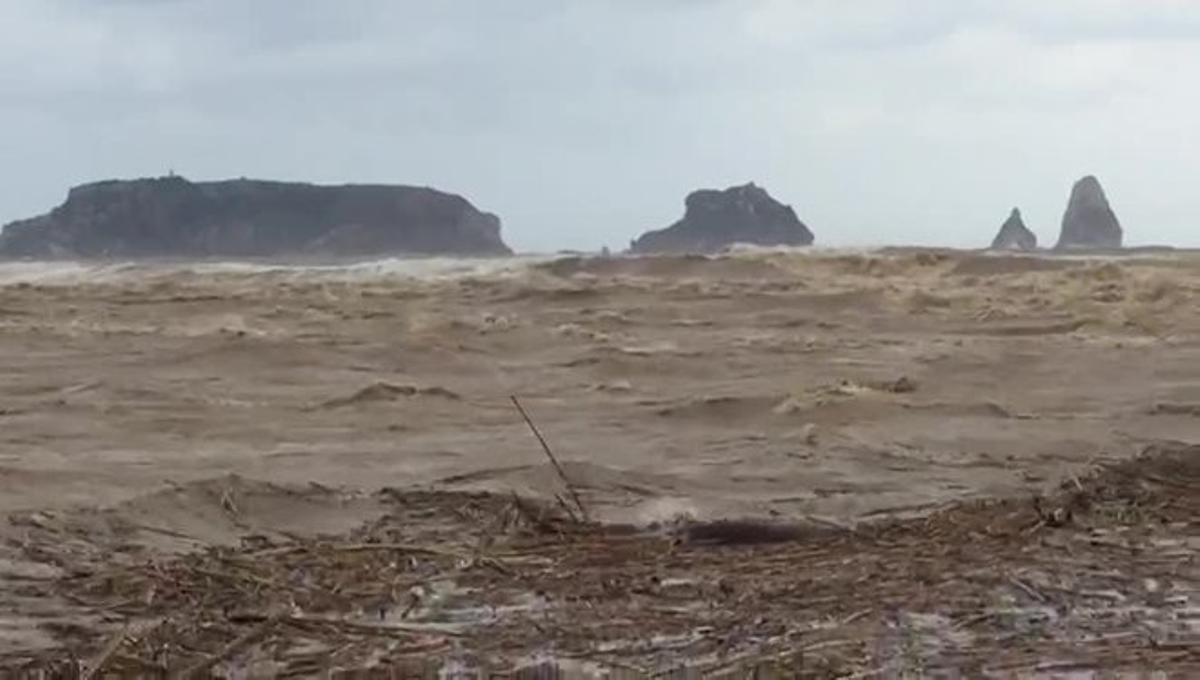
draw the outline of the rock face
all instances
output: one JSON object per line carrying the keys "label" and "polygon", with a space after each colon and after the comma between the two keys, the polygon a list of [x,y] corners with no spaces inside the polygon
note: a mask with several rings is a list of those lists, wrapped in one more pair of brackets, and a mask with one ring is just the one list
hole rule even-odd
{"label": "rock face", "polygon": [[1031,251],[1037,249],[1037,236],[1028,229],[1024,223],[1018,208],[1014,208],[1008,218],[1002,225],[991,245],[991,249],[1000,250]]}
{"label": "rock face", "polygon": [[373,185],[324,186],[239,179],[226,181],[194,183],[176,175],[162,178],[99,182],[70,189],[66,202],[45,215],[9,224],[0,235],[0,257],[67,258],[116,257],[191,257],[305,255],[374,255],[390,253],[478,255],[497,255],[511,252],[501,239],[499,218],[477,210],[464,198],[421,187]]}
{"label": "rock face", "polygon": [[1092,176],[1085,176],[1074,185],[1063,219],[1061,232],[1056,249],[1110,249],[1122,247],[1123,232],[1119,222],[1112,210],[1098,180]]}
{"label": "rock face", "polygon": [[814,239],[812,232],[798,219],[792,208],[773,199],[764,189],[752,183],[722,190],[697,190],[686,197],[684,218],[665,229],[647,232],[630,245],[633,253],[715,253],[735,242],[767,246],[778,245],[801,246],[810,245]]}

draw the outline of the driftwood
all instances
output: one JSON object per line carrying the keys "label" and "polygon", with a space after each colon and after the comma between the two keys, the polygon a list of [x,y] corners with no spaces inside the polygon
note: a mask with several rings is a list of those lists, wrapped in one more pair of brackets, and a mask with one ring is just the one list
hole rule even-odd
{"label": "driftwood", "polygon": [[571,497],[581,516],[585,522],[591,522],[586,508],[583,504],[574,486],[571,482],[545,439],[516,396],[512,395],[510,399],[540,444],[545,454],[552,464]]}
{"label": "driftwood", "polygon": [[185,669],[175,677],[181,680],[206,677],[210,670],[220,663],[227,661],[243,650],[265,637],[279,621],[279,617],[268,617],[260,623],[233,640],[217,653]]}

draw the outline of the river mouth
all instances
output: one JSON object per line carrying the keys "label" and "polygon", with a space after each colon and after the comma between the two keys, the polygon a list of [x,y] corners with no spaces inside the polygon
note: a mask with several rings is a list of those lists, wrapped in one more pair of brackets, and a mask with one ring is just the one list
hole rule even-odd
{"label": "river mouth", "polygon": [[4,263],[0,277],[0,668],[70,673],[92,663],[114,673],[166,675],[202,668],[222,675],[298,675],[403,668],[500,673],[551,663],[568,672],[648,674],[687,666],[710,674],[761,662],[802,668],[812,677],[961,668],[969,675],[1054,674],[1077,668],[1190,670],[1195,544],[1190,463],[1200,392],[1200,272],[1194,253],[1020,258],[941,250],[843,252],[747,250],[713,257],[501,258],[484,261],[390,261],[343,263]]}

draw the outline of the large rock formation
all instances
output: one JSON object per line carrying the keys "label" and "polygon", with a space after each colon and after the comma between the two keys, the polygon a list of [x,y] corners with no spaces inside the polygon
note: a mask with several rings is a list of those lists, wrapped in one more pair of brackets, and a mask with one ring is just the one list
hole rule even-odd
{"label": "large rock formation", "polygon": [[686,210],[683,218],[666,229],[647,232],[631,244],[631,250],[636,253],[673,252],[706,253],[717,252],[732,244],[741,243],[769,246],[776,245],[802,246],[812,244],[814,235],[797,217],[792,208],[773,199],[764,189],[751,183],[723,190],[699,190],[688,195],[685,202]]}
{"label": "large rock formation", "polygon": [[375,255],[389,253],[482,255],[511,253],[501,239],[499,218],[477,210],[464,198],[421,187],[370,185],[319,186],[308,184],[244,180],[193,183],[177,175],[163,178],[100,182],[71,188],[65,203],[42,216],[9,224],[0,235],[0,256],[44,258],[132,257],[222,257],[294,255]]}
{"label": "large rock formation", "polygon": [[1074,185],[1062,223],[1062,229],[1056,249],[1113,249],[1122,247],[1123,232],[1119,222],[1112,210],[1100,184],[1094,176],[1085,176]]}
{"label": "large rock formation", "polygon": [[1019,208],[1013,208],[1009,217],[1002,225],[991,245],[991,249],[1000,250],[1030,251],[1037,249],[1037,236],[1027,228],[1023,221]]}

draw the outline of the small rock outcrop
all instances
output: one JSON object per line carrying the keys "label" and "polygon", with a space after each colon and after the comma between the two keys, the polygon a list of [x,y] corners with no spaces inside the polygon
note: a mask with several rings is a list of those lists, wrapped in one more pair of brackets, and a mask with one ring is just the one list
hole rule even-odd
{"label": "small rock outcrop", "polygon": [[1089,175],[1078,181],[1073,187],[1067,208],[1064,214],[1061,233],[1055,249],[1116,249],[1122,247],[1123,233],[1120,223],[1111,208],[1099,181],[1093,176]]}
{"label": "small rock outcrop", "polygon": [[194,183],[177,176],[159,178],[100,182],[72,188],[65,202],[45,215],[8,224],[0,236],[0,257],[55,258],[136,257],[248,257],[290,255],[325,256],[355,256],[389,254],[509,255],[510,251],[501,238],[499,218],[478,210],[462,197],[422,187],[379,185],[326,186],[241,179]]}
{"label": "small rock outcrop", "polygon": [[1019,208],[1013,208],[1009,217],[1002,225],[990,247],[995,250],[1026,251],[1037,250],[1037,236],[1027,228],[1023,221]]}
{"label": "small rock outcrop", "polygon": [[666,229],[647,232],[630,245],[633,253],[713,253],[737,243],[767,246],[808,246],[814,241],[814,235],[797,217],[792,208],[775,200],[762,188],[750,183],[722,190],[699,190],[688,195],[685,202],[685,214],[683,218]]}

